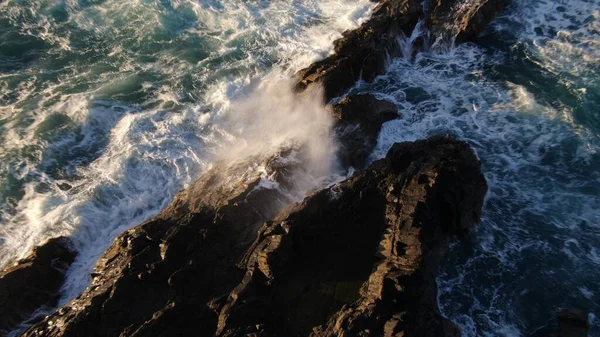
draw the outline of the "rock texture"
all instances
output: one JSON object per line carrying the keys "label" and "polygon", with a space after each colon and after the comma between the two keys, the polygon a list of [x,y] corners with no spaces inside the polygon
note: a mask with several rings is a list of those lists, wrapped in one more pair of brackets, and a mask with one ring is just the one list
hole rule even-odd
{"label": "rock texture", "polygon": [[258,189],[261,177],[248,175],[242,184],[228,185],[229,169],[214,170],[183,192],[158,216],[120,235],[96,266],[93,282],[82,295],[27,331],[24,336],[370,336],[455,336],[459,333],[450,322],[440,316],[437,308],[435,274],[446,247],[451,240],[468,232],[479,218],[486,186],[478,161],[467,144],[445,137],[437,137],[424,141],[396,144],[384,159],[376,162],[357,176],[319,192],[275,215],[272,202],[282,196],[278,190]]}
{"label": "rock texture", "polygon": [[338,103],[330,107],[330,111],[336,122],[335,127],[337,137],[340,146],[338,156],[343,167],[352,167],[358,169],[363,169],[367,158],[377,143],[377,138],[384,122],[398,118],[400,116],[397,107],[394,103],[384,100],[379,99],[370,94],[349,95]]}
{"label": "rock texture", "polygon": [[[26,332],[24,336],[206,336],[214,333],[217,318],[215,310],[220,304],[220,296],[229,292],[241,279],[244,272],[236,266],[236,260],[252,243],[261,224],[290,202],[287,193],[301,173],[302,149],[288,149],[266,159],[257,158],[228,165],[217,165],[187,189],[179,193],[168,207],[157,216],[120,235],[96,265],[91,284],[83,294]],[[277,189],[261,187],[266,176],[274,177],[279,185]],[[252,167],[252,162],[264,162],[264,171]]]}
{"label": "rock texture", "polygon": [[[324,87],[325,98],[327,102],[333,98],[340,96],[353,86],[360,79],[369,82],[379,75],[383,74],[391,57],[399,56],[403,53],[397,38],[405,36],[410,36],[420,20],[426,23],[424,29],[430,31],[433,38],[429,42],[435,42],[435,38],[440,36],[450,40],[456,37],[457,42],[473,40],[493,18],[505,9],[511,0],[436,0],[428,1],[425,6],[421,0],[385,0],[380,2],[374,10],[371,18],[355,30],[345,32],[341,38],[335,42],[335,53],[326,59],[317,62],[298,72],[297,89],[301,91],[319,83]],[[411,51],[426,48],[424,37],[413,40]]]}
{"label": "rock texture", "polygon": [[452,323],[440,316],[437,306],[436,270],[450,240],[468,232],[479,218],[486,189],[485,181],[479,170],[479,163],[467,145],[447,138],[439,137],[424,141],[394,145],[385,159],[379,161],[357,176],[316,194],[285,211],[262,227],[256,240],[242,262],[246,270],[243,280],[229,295],[219,314],[217,336],[244,336],[252,333],[259,336],[459,336]]}
{"label": "rock texture", "polygon": [[436,37],[441,36],[447,39],[455,38],[457,43],[468,41],[473,41],[498,14],[503,12],[510,3],[510,0],[472,0],[468,1],[456,0],[438,0],[433,2],[430,15],[428,16],[429,26],[433,36]]}
{"label": "rock texture", "polygon": [[74,260],[76,255],[69,239],[64,237],[59,237],[48,241],[40,246],[35,248],[29,256],[0,272],[0,335],[4,335],[14,329],[22,322],[28,318],[38,309],[43,306],[55,306],[59,298],[59,291],[64,281],[64,273]]}
{"label": "rock texture", "polygon": [[557,333],[557,337],[587,337],[589,329],[588,315],[584,312],[576,309],[564,309],[558,313],[557,317],[558,329]]}

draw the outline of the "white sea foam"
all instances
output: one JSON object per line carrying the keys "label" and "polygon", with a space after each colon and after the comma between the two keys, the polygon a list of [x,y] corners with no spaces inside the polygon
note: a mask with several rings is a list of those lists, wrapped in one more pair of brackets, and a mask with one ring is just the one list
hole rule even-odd
{"label": "white sea foam", "polygon": [[11,1],[1,4],[0,12],[23,36],[29,36],[52,55],[45,65],[39,60],[1,76],[10,82],[0,84],[0,116],[3,121],[0,175],[0,184],[16,192],[0,209],[0,267],[26,255],[33,247],[51,236],[66,235],[74,239],[80,255],[69,271],[62,303],[76,296],[87,286],[93,264],[118,234],[152,216],[166,206],[176,192],[192,182],[217,159],[236,159],[258,152],[267,153],[291,142],[305,144],[310,154],[307,166],[308,176],[299,177],[298,191],[289,197],[296,198],[330,175],[334,148],[329,136],[330,121],[318,97],[306,95],[298,98],[292,92],[289,75],[310,63],[331,53],[333,41],[346,29],[355,27],[369,15],[373,3],[339,0],[325,1],[241,3],[237,1],[181,1],[159,2],[110,0],[95,4],[67,1],[63,8],[51,0],[22,4]]}
{"label": "white sea foam", "polygon": [[[439,281],[441,310],[459,325],[464,336],[526,336],[553,318],[554,312],[564,305],[582,305],[593,310],[599,306],[597,295],[580,289],[594,289],[598,254],[595,247],[600,240],[600,198],[596,192],[600,185],[599,134],[593,129],[594,107],[585,104],[598,90],[597,44],[598,2],[591,1],[516,1],[507,15],[492,25],[497,34],[516,37],[506,49],[494,52],[472,44],[464,44],[450,49],[434,48],[417,55],[415,60],[397,59],[393,61],[387,74],[378,78],[373,84],[359,84],[353,92],[374,91],[399,105],[402,118],[385,124],[371,159],[382,158],[393,142],[417,140],[435,134],[449,133],[470,143],[482,161],[483,170],[489,185],[482,221],[475,234],[475,247],[454,246]],[[556,35],[540,37],[535,30],[539,25],[556,30]],[[557,9],[561,4],[567,9],[563,16]],[[590,335],[597,336],[600,332],[593,329]]]}

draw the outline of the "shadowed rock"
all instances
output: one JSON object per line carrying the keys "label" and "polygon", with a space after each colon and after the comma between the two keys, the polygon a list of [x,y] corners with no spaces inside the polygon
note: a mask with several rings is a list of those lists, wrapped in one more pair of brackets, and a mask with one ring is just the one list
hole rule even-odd
{"label": "shadowed rock", "polygon": [[479,162],[466,144],[444,137],[437,137],[428,140],[394,145],[385,159],[376,162],[357,176],[313,195],[283,212],[262,227],[254,244],[248,251],[242,263],[246,271],[244,278],[229,295],[219,314],[217,336],[224,336],[409,336],[422,337],[459,336],[459,332],[450,321],[440,316],[437,304],[437,288],[435,278],[439,264],[450,241],[469,232],[480,216],[486,184],[479,167]]}
{"label": "shadowed rock", "polygon": [[[24,336],[231,336],[251,334],[263,336],[319,336],[340,335],[343,330],[349,335],[381,335],[405,331],[405,336],[429,336],[438,332],[453,336],[457,333],[452,324],[440,316],[437,308],[435,277],[438,264],[449,242],[467,232],[479,218],[486,185],[475,156],[466,144],[448,138],[438,137],[426,141],[396,144],[385,159],[376,162],[359,175],[315,194],[275,216],[276,202],[285,197],[281,190],[260,188],[262,174],[245,171],[236,166],[215,168],[178,196],[156,217],[120,235],[96,265],[92,283],[82,295],[27,331]],[[297,169],[286,160],[274,160],[268,170],[278,165],[282,185],[290,176],[285,171]]]}
{"label": "shadowed rock", "polygon": [[400,34],[409,34],[423,15],[423,7],[420,0],[387,0],[377,5],[370,19],[361,25],[358,29],[344,32],[343,37],[334,42],[336,52],[331,56],[315,63],[297,73],[298,79],[297,90],[303,90],[316,83],[323,85],[326,101],[341,95],[356,83],[359,78],[369,82],[386,71],[386,63],[390,56],[395,56],[401,53],[396,39]]}
{"label": "shadowed rock", "polygon": [[434,37],[443,37],[447,39],[455,38],[457,43],[468,41],[473,41],[497,15],[503,12],[510,3],[510,0],[471,0],[467,1],[459,0],[438,0],[432,2],[431,15],[428,17],[430,29]]}
{"label": "shadowed rock", "polygon": [[[293,200],[288,194],[303,175],[303,154],[301,149],[288,149],[267,158],[254,158],[226,165],[218,164],[187,189],[179,193],[168,207],[155,217],[121,234],[98,262],[92,275],[92,283],[83,294],[26,332],[24,336],[207,336],[214,334],[217,319],[216,310],[222,301],[221,297],[232,290],[245,273],[236,266],[239,258],[252,243],[261,224]],[[269,179],[276,183],[277,189],[265,183]],[[263,168],[257,168],[254,163],[262,163]]]}
{"label": "shadowed rock", "polygon": [[588,318],[586,313],[582,311],[575,309],[565,309],[557,314],[558,330],[557,337],[588,337],[589,325]]}
{"label": "shadowed rock", "polygon": [[65,272],[75,259],[76,253],[72,247],[69,239],[65,237],[58,237],[50,240],[35,248],[30,255],[4,270],[0,272],[0,335],[4,335],[14,329],[22,322],[29,317],[38,309],[43,306],[55,307],[59,298],[59,291],[64,281]]}
{"label": "shadowed rock", "polygon": [[370,94],[349,95],[338,103],[329,107],[336,122],[335,127],[336,133],[340,146],[338,154],[343,167],[353,167],[359,169],[363,168],[367,158],[377,143],[377,138],[383,124],[388,121],[399,117],[398,108],[394,103],[387,101],[378,99],[374,96]]}

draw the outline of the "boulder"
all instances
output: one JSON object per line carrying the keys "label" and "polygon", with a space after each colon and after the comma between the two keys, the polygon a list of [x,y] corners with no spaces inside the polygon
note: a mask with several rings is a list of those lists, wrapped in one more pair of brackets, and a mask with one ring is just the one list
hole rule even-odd
{"label": "boulder", "polygon": [[262,223],[273,216],[283,207],[290,204],[292,199],[289,195],[302,176],[305,162],[303,148],[288,148],[268,157],[253,157],[230,163],[219,163],[188,188],[177,194],[171,204],[155,217],[121,234],[99,260],[92,275],[91,285],[78,297],[52,315],[30,328],[23,336],[210,336],[215,333],[217,317],[216,310],[221,304],[223,295],[229,293],[242,279],[244,271],[238,268],[237,262],[252,243]]}
{"label": "boulder", "polygon": [[511,2],[510,0],[473,0],[469,1],[455,0],[438,0],[432,2],[431,14],[428,17],[428,25],[434,38],[440,37],[447,39],[454,39],[458,43],[469,41],[474,41],[477,37],[484,29],[495,17],[503,12]]}
{"label": "boulder", "polygon": [[70,239],[63,237],[58,237],[50,240],[35,248],[31,254],[25,258],[20,260],[0,273],[0,335],[5,334],[16,328],[21,323],[30,317],[37,310],[44,306],[51,307],[56,306],[60,296],[59,291],[64,281],[66,271],[75,259],[76,253],[72,246]]}
{"label": "boulder", "polygon": [[241,281],[229,294],[219,313],[217,336],[401,336],[427,337],[460,336],[459,331],[451,322],[440,315],[437,303],[437,287],[435,279],[438,267],[449,243],[469,232],[479,219],[487,187],[477,159],[467,144],[444,137],[436,137],[428,140],[394,145],[387,156],[356,176],[313,195],[286,210],[262,226],[257,238],[241,262],[246,272]]}
{"label": "boulder", "polygon": [[401,34],[409,35],[423,14],[423,7],[420,0],[383,0],[376,6],[371,17],[357,29],[344,32],[343,37],[335,41],[335,53],[326,59],[314,63],[297,73],[298,81],[296,87],[300,92],[317,83],[322,84],[326,102],[341,95],[356,83],[360,79],[370,82],[378,75],[384,73],[390,56],[400,55],[400,49],[396,39]]}

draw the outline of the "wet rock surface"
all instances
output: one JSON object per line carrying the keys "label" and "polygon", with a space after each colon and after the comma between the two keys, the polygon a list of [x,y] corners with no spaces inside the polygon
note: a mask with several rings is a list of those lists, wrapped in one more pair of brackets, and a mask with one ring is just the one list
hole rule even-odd
{"label": "wet rock surface", "polygon": [[[290,202],[285,192],[294,185],[301,174],[302,166],[301,149],[288,149],[268,158],[256,158],[227,165],[216,165],[191,186],[178,194],[169,206],[157,216],[120,235],[98,262],[92,275],[92,283],[83,294],[26,332],[24,336],[203,336],[214,334],[217,316],[214,309],[220,305],[222,295],[228,293],[241,279],[244,272],[236,266],[237,260],[252,243],[261,224]],[[275,189],[261,186],[267,176],[275,178],[280,188]],[[264,170],[251,167],[251,162],[263,162]]]}
{"label": "wet rock surface", "polygon": [[297,90],[303,90],[316,83],[323,85],[326,101],[341,95],[356,83],[361,78],[366,81],[372,81],[376,76],[385,72],[388,55],[397,55],[401,52],[396,39],[401,34],[409,35],[423,14],[423,7],[420,0],[391,0],[379,2],[370,19],[355,30],[344,32],[343,37],[334,42],[335,46],[335,54],[321,61],[317,61],[297,74],[298,79]]}
{"label": "wet rock surface", "polygon": [[558,329],[557,333],[557,337],[588,337],[589,326],[588,315],[584,312],[580,310],[576,309],[568,308],[570,309],[564,309],[558,313],[557,317]]}
{"label": "wet rock surface", "polygon": [[64,237],[58,237],[50,240],[35,248],[31,254],[25,258],[20,260],[11,266],[0,272],[0,335],[6,334],[17,327],[21,323],[32,315],[38,309],[43,306],[55,306],[59,298],[59,291],[64,281],[65,272],[75,259],[76,254],[69,239]]}
{"label": "wet rock surface", "polygon": [[349,95],[338,103],[329,107],[329,109],[336,122],[335,127],[336,133],[340,146],[338,153],[340,161],[343,167],[351,167],[362,170],[369,155],[377,143],[377,139],[383,123],[400,117],[397,106],[393,103],[376,97],[370,94]]}
{"label": "wet rock surface", "polygon": [[458,0],[438,0],[432,2],[431,14],[428,18],[428,25],[434,37],[443,37],[447,39],[455,38],[456,43],[475,40],[480,33],[485,29],[486,25],[505,10],[511,1],[509,0],[492,0],[470,1],[467,2]]}
{"label": "wet rock surface", "polygon": [[479,162],[466,144],[444,137],[437,137],[428,140],[394,145],[385,159],[376,162],[359,175],[317,193],[281,213],[273,220],[263,225],[255,242],[242,261],[246,271],[244,278],[228,296],[226,303],[220,311],[217,334],[223,336],[244,336],[251,333],[262,336],[458,336],[459,332],[452,323],[440,316],[437,304],[436,270],[449,242],[469,232],[480,216],[486,184],[479,168]]}
{"label": "wet rock surface", "polygon": [[191,187],[180,193],[168,207],[156,217],[120,235],[97,264],[92,284],[82,295],[27,331],[23,336],[310,336],[360,336],[399,335],[402,331],[405,336],[454,336],[459,333],[452,324],[440,316],[437,308],[435,274],[448,242],[468,232],[479,218],[486,186],[478,161],[467,144],[445,137],[437,137],[424,141],[396,144],[384,159],[376,162],[356,176],[312,195],[276,215],[274,204],[282,195],[278,190],[257,189],[261,177],[249,175],[243,184],[227,184],[223,169],[209,172]]}
{"label": "wet rock surface", "polygon": [[[389,0],[380,2],[374,10],[371,18],[355,30],[345,32],[341,38],[335,42],[335,53],[322,61],[317,62],[298,72],[297,90],[301,91],[320,83],[324,89],[326,102],[347,92],[360,79],[370,82],[377,76],[385,72],[388,63],[392,57],[401,56],[409,58],[414,55],[402,55],[403,51],[398,39],[404,36],[410,36],[420,20],[425,23],[424,29],[430,31],[429,43],[434,43],[438,37],[459,42],[474,40],[497,15],[503,12],[511,0],[479,0],[471,1],[445,0],[429,1],[428,6],[424,6],[422,0]],[[411,42],[412,46],[403,50],[406,53],[428,48],[424,38],[420,37]]]}

